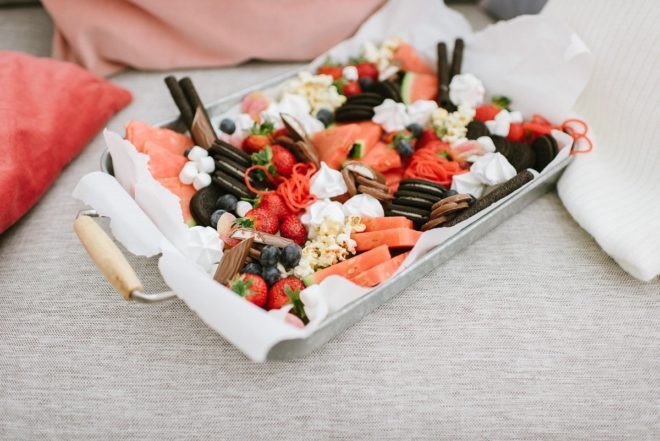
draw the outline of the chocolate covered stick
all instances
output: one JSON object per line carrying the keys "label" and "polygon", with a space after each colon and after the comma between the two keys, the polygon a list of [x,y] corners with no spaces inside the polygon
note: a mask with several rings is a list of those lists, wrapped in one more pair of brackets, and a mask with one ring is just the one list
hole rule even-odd
{"label": "chocolate covered stick", "polygon": [[[213,140],[218,139],[212,127],[210,120],[204,108],[204,106],[190,78],[189,77],[185,77],[178,81],[182,89],[193,112],[193,118],[191,122],[191,132],[196,143],[201,146],[207,148],[211,146]],[[195,125],[195,120],[197,120],[197,132],[204,135],[198,140],[195,135],[193,125]],[[198,114],[201,108],[201,115]],[[201,120],[203,117],[204,121]],[[209,139],[211,140],[209,144]]]}
{"label": "chocolate covered stick", "polygon": [[449,68],[447,58],[447,45],[443,42],[439,42],[437,45],[437,70],[438,88],[437,101],[440,106],[446,108],[449,103],[450,103],[448,94],[449,74]]}
{"label": "chocolate covered stick", "polygon": [[462,211],[449,221],[442,224],[442,227],[450,227],[455,225],[464,220],[465,220],[498,201],[509,195],[533,179],[533,174],[525,169],[509,180],[497,186],[490,192],[478,200],[470,207]]}
{"label": "chocolate covered stick", "polygon": [[180,85],[174,76],[167,76],[164,80],[175,103],[181,114],[181,117],[186,127],[190,128],[193,120],[193,111]]}
{"label": "chocolate covered stick", "polygon": [[462,63],[463,59],[464,43],[463,39],[457,38],[454,44],[452,60],[451,68],[448,80],[450,82],[453,77],[461,73]]}

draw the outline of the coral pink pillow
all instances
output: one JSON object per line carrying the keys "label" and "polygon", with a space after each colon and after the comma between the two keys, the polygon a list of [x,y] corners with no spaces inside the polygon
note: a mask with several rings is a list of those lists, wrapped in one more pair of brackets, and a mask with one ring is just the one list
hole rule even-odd
{"label": "coral pink pillow", "polygon": [[0,145],[0,233],[4,232],[32,207],[55,180],[63,167],[76,156],[115,113],[131,102],[131,93],[89,73],[76,65],[44,58],[37,58],[17,52],[0,51]]}

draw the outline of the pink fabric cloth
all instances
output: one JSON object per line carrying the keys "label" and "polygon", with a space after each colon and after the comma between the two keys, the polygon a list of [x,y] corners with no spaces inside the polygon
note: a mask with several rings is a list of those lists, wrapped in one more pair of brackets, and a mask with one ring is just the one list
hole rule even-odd
{"label": "pink fabric cloth", "polygon": [[251,59],[276,60],[305,60],[317,56],[356,31],[360,24],[383,4],[383,0],[168,0],[42,0],[57,25],[53,41],[53,56],[60,59],[75,62],[98,74],[109,75],[127,66],[148,70],[170,69],[174,68],[233,65]]}

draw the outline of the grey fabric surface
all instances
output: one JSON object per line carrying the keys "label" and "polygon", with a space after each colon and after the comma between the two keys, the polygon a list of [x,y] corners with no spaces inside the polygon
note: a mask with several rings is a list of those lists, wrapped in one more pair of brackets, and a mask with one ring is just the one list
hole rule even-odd
{"label": "grey fabric surface", "polygon": [[[185,439],[213,437],[219,439],[541,439],[660,439],[660,281],[644,284],[629,277],[567,215],[555,194],[546,195],[313,354],[301,360],[254,365],[199,320],[180,300],[151,306],[124,302],[101,276],[76,240],[70,224],[81,205],[69,195],[82,174],[97,169],[102,143],[98,136],[27,216],[0,238],[0,439]],[[176,112],[159,74],[128,72],[112,79],[135,93],[135,102],[111,121],[108,127],[119,131],[133,117],[156,123]],[[295,65],[254,63],[240,68],[189,72],[207,102],[291,68]],[[148,289],[165,289],[153,260],[130,258]]]}

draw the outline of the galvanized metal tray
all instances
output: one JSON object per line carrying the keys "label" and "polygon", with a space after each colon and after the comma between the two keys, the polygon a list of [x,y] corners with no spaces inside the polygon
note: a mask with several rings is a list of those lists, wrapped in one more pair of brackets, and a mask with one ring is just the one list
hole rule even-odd
{"label": "galvanized metal tray", "polygon": [[[314,332],[306,338],[283,341],[274,346],[267,355],[269,360],[291,359],[304,356],[315,350],[377,308],[432,270],[438,267],[465,248],[542,195],[553,189],[558,179],[571,159],[571,155],[527,184],[506,200],[485,215],[467,226],[455,235],[429,252],[412,265],[397,275],[373,289],[367,294],[326,318]],[[311,64],[275,77],[269,80],[232,94],[210,104],[207,109],[210,118],[220,115],[240,102],[244,95],[255,90],[264,90],[275,86],[294,75],[301,70],[313,68]],[[186,127],[179,118],[173,118],[156,125],[184,132]],[[101,169],[105,172],[113,174],[112,158],[106,150],[101,157]]]}

